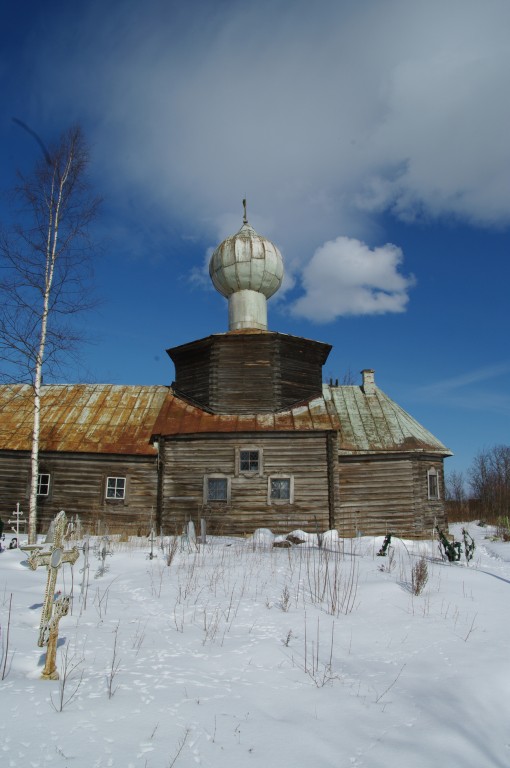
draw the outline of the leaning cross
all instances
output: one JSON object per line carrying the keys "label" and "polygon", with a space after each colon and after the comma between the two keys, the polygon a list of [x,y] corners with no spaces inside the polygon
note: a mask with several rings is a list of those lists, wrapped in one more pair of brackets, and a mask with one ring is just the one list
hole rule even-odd
{"label": "leaning cross", "polygon": [[[49,551],[45,552],[38,549],[33,551],[27,562],[30,568],[34,570],[43,565],[47,567],[48,573],[43,607],[41,617],[38,646],[42,647],[46,644],[47,636],[47,630],[52,618],[56,582],[59,569],[63,563],[75,563],[79,556],[79,552],[77,546],[69,550],[64,550],[64,535],[66,528],[66,514],[62,510],[55,519],[54,534],[54,540]],[[56,624],[58,632],[58,619]]]}

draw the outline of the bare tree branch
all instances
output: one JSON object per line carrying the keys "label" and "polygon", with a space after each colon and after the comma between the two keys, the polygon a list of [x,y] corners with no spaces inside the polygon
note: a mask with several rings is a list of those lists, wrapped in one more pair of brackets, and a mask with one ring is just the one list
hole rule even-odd
{"label": "bare tree branch", "polygon": [[510,508],[510,445],[496,445],[491,448],[480,451],[475,458],[469,472],[469,481],[474,497],[479,500],[483,514],[490,518],[495,518],[508,516]]}

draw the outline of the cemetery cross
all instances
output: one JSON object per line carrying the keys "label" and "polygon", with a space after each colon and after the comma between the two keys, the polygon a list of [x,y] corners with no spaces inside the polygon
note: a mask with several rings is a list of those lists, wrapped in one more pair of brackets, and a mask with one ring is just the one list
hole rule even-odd
{"label": "cemetery cross", "polygon": [[[45,552],[38,549],[32,552],[27,562],[30,568],[34,570],[43,565],[47,567],[48,574],[40,625],[40,632],[37,646],[42,647],[47,644],[48,627],[52,618],[56,582],[59,569],[65,563],[74,564],[80,555],[77,546],[69,550],[64,550],[64,535],[66,528],[66,514],[62,510],[55,519],[54,534],[54,540],[49,551]],[[64,614],[60,613],[55,623],[58,631],[58,618]]]}

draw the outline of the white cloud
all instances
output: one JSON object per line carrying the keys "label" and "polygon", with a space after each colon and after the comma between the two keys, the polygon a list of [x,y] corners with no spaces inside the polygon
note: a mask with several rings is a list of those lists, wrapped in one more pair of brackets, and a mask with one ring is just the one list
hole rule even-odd
{"label": "white cloud", "polygon": [[[242,222],[241,198],[248,198],[250,222],[284,251],[289,274],[298,274],[320,244],[346,234],[372,243],[380,238],[376,213],[388,211],[411,222],[416,217],[450,216],[491,227],[510,223],[510,141],[510,99],[505,98],[510,71],[510,4],[505,0],[431,0],[427,2],[324,0],[317,4],[296,0],[180,4],[149,0],[143,6],[114,0],[108,4],[92,0],[80,9],[60,7],[58,19],[45,19],[45,29],[33,29],[26,56],[39,65],[29,94],[35,115],[62,122],[76,117],[86,121],[101,187],[154,228],[172,225],[213,245]],[[396,306],[405,294],[368,294],[367,303]]]}
{"label": "white cloud", "polygon": [[413,276],[405,277],[398,271],[403,259],[402,251],[391,243],[372,250],[364,242],[346,237],[339,237],[324,244],[316,251],[308,265],[304,268],[302,282],[306,293],[290,307],[293,314],[318,322],[328,322],[343,315],[364,315],[404,312],[409,299],[408,292],[415,282]]}

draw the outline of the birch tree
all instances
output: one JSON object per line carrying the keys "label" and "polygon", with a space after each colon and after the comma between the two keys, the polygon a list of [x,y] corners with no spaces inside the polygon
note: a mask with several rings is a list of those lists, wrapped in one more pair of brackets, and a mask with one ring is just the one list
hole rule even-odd
{"label": "birch tree", "polygon": [[90,307],[91,266],[88,228],[96,212],[99,201],[92,195],[86,173],[89,162],[88,150],[80,128],[74,127],[64,133],[54,148],[45,148],[39,161],[28,175],[21,174],[12,195],[13,213],[8,230],[2,232],[0,242],[0,359],[2,363],[2,379],[9,381],[22,381],[32,386],[33,402],[33,425],[30,470],[28,535],[29,543],[35,543],[37,528],[37,500],[43,375],[51,377],[65,356],[73,352],[81,336],[71,321],[71,316]]}

